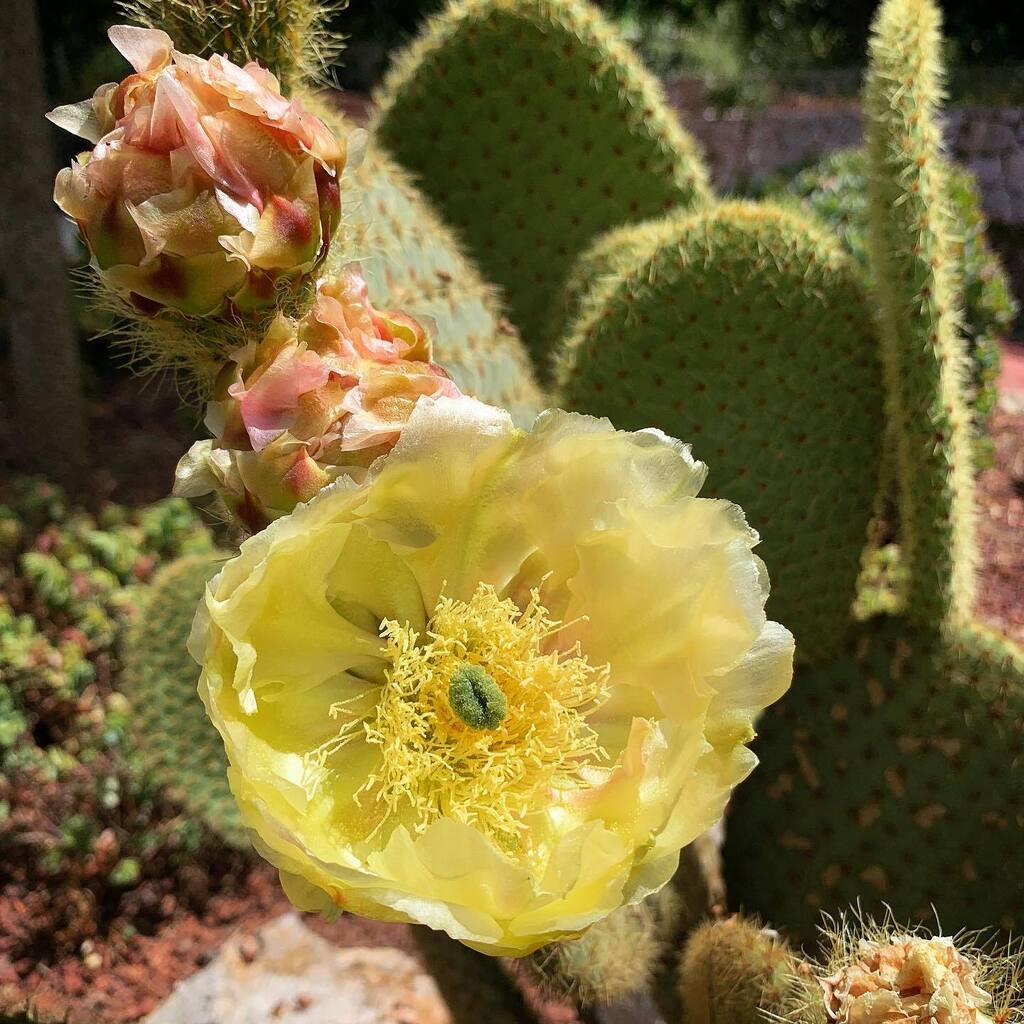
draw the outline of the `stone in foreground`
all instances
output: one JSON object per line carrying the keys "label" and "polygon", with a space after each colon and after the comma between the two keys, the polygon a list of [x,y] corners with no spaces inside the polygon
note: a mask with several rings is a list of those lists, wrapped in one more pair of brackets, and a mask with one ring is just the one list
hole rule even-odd
{"label": "stone in foreground", "polygon": [[254,934],[232,936],[208,966],[178,986],[168,1000],[145,1020],[149,1024],[318,1024],[453,1024],[434,982],[409,955],[391,948],[337,948],[308,929],[296,913],[287,913],[271,921]]}

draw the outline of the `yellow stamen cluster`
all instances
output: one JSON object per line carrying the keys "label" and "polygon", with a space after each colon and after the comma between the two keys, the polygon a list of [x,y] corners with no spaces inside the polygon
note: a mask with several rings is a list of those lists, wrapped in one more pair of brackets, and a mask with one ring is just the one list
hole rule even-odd
{"label": "yellow stamen cluster", "polygon": [[[381,747],[381,764],[362,789],[387,809],[386,817],[400,818],[420,832],[441,815],[474,825],[506,845],[528,845],[525,820],[530,811],[547,805],[553,791],[578,785],[580,767],[606,757],[585,717],[607,699],[608,668],[593,668],[578,647],[545,653],[547,639],[564,627],[549,617],[535,590],[525,610],[497,596],[491,586],[481,584],[468,603],[442,596],[423,636],[407,625],[387,620],[381,625],[390,666],[374,713],[341,727],[339,739],[362,727],[366,742]],[[450,685],[474,665],[487,674],[505,697],[508,711],[490,728],[473,728],[452,707]],[[352,714],[340,706],[331,714]]]}

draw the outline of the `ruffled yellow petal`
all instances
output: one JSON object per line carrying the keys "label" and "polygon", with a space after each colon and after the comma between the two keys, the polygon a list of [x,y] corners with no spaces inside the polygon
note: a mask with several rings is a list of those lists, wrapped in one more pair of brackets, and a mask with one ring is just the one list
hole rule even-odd
{"label": "ruffled yellow petal", "polygon": [[[641,900],[671,877],[680,848],[719,820],[731,791],[757,763],[748,747],[756,715],[789,686],[793,638],[764,615],[768,577],[751,549],[758,540],[734,505],[697,496],[705,473],[686,448],[655,431],[625,435],[604,421],[560,413],[544,414],[530,433],[516,431],[506,414],[465,398],[418,402],[393,452],[372,465],[362,482],[336,482],[247,542],[211,585],[192,645],[204,664],[200,689],[228,750],[231,786],[262,853],[276,864],[297,905],[424,923],[488,953],[517,955],[581,931],[622,904]],[[481,700],[478,716],[452,696],[458,675],[460,702]]]}

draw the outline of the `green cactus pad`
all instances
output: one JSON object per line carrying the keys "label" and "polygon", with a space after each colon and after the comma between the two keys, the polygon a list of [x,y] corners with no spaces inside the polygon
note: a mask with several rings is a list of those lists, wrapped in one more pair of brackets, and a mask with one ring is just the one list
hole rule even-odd
{"label": "green cactus pad", "polygon": [[774,207],[733,203],[615,232],[585,257],[597,268],[581,314],[560,353],[559,398],[568,408],[608,417],[622,430],[656,426],[693,445],[695,455],[710,464],[708,492],[738,502],[763,539],[758,551],[769,567],[772,589],[768,612],[794,632],[801,658],[829,657],[848,627],[860,559],[877,487],[882,424],[881,381],[871,315],[851,263],[829,237],[803,216]]}
{"label": "green cactus pad", "polygon": [[225,755],[220,737],[209,720],[197,691],[199,668],[186,649],[195,612],[209,578],[218,570],[223,554],[185,556],[162,568],[142,594],[137,616],[126,632],[121,687],[132,704],[135,740],[144,765],[169,792],[232,845],[249,846],[236,805],[227,784]]}
{"label": "green cactus pad", "polygon": [[933,905],[945,932],[995,926],[1018,932],[1024,921],[1024,872],[1020,871],[1024,836],[1024,794],[1019,777],[1024,749],[1024,652],[996,636],[973,627],[945,640],[936,629],[914,629],[902,620],[878,618],[859,626],[843,657],[830,664],[799,668],[790,693],[762,723],[756,748],[761,764],[751,781],[737,791],[726,840],[727,884],[732,901],[765,915],[806,942],[813,939],[821,910],[834,913],[858,900],[866,913],[880,913],[887,904],[899,920],[934,921]]}
{"label": "green cactus pad", "polygon": [[885,0],[876,15],[870,47],[870,67],[865,89],[866,131],[869,174],[869,238],[871,269],[880,306],[882,354],[887,376],[890,424],[896,435],[903,556],[911,574],[906,607],[913,620],[924,625],[970,616],[975,592],[974,502],[970,440],[971,416],[963,397],[966,368],[961,322],[959,288],[947,170],[942,160],[939,115],[942,89],[940,12],[932,0]]}
{"label": "green cactus pad", "polygon": [[[504,316],[494,287],[488,284],[460,250],[454,238],[400,168],[373,143],[354,177],[353,202],[346,212],[346,227],[352,239],[329,256],[329,268],[359,255],[374,303],[383,308],[395,308],[432,319],[435,327],[434,357],[464,391],[486,402],[507,408],[520,426],[527,427],[546,403],[517,332]],[[324,111],[325,120],[333,127],[339,126],[338,114]]]}
{"label": "green cactus pad", "polygon": [[696,148],[666,105],[660,89],[597,9],[576,0],[459,0],[431,21],[425,33],[397,62],[382,91],[376,134],[460,233],[485,275],[503,288],[510,312],[542,373],[547,371],[548,343],[561,332],[561,287],[575,257],[604,230],[708,198],[707,175]]}

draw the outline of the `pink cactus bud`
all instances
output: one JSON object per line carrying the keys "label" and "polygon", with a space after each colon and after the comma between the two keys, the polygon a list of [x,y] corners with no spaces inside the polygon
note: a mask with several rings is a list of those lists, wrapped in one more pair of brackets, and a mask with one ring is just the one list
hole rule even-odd
{"label": "pink cactus bud", "polygon": [[296,281],[313,272],[325,256],[340,218],[339,177],[345,165],[346,148],[321,121],[281,95],[275,77],[254,62],[240,68],[221,55],[205,59],[178,52],[164,31],[114,25],[109,39],[135,69],[122,83],[101,86],[90,100],[53,110],[48,118],[96,145],[57,176],[54,197],[61,209],[76,221],[103,282],[148,314],[169,307],[194,315],[247,312],[272,306],[280,280]]}
{"label": "pink cactus bud", "polygon": [[178,465],[175,492],[189,497],[216,491],[244,524],[255,530],[291,510],[343,475],[362,481],[374,461],[393,447],[420,398],[460,397],[459,389],[441,368],[430,362],[431,345],[426,329],[410,315],[375,310],[358,266],[350,263],[334,278],[321,281],[311,311],[297,322],[279,314],[260,343],[236,351],[218,379],[216,397],[207,407],[206,423],[216,440],[196,443]]}

